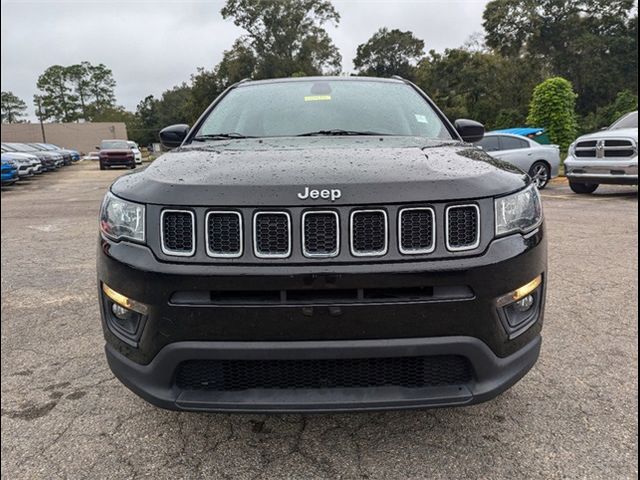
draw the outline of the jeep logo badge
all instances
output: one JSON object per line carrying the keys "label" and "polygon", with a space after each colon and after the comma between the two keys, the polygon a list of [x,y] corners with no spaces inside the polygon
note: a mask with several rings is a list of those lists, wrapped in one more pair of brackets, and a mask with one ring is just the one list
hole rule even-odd
{"label": "jeep logo badge", "polygon": [[338,199],[341,198],[342,194],[340,189],[310,189],[309,187],[305,187],[304,192],[296,194],[301,200],[312,199],[329,199],[333,202]]}

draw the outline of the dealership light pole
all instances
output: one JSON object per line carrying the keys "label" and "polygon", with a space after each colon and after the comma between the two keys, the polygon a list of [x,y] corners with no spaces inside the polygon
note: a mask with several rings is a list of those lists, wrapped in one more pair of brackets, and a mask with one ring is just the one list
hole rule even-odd
{"label": "dealership light pole", "polygon": [[45,131],[43,121],[43,114],[41,106],[41,102],[39,97],[37,97],[38,115],[38,116],[40,123],[42,135],[43,143],[47,143],[46,140]]}

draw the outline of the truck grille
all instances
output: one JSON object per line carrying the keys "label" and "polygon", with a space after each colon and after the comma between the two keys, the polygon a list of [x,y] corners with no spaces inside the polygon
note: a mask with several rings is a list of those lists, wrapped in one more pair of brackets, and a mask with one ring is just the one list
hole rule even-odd
{"label": "truck grille", "polygon": [[176,376],[176,383],[179,388],[186,390],[225,391],[239,391],[253,389],[310,389],[390,387],[421,388],[433,386],[460,385],[468,383],[472,378],[472,369],[468,360],[461,356],[437,356],[339,359],[272,360],[192,360],[181,363],[178,368]]}
{"label": "truck grille", "polygon": [[161,216],[161,239],[162,249],[165,254],[181,256],[192,256],[195,252],[195,230],[194,225],[195,221],[193,212],[185,210],[163,210]]}
{"label": "truck grille", "polygon": [[336,256],[339,252],[339,218],[337,213],[333,211],[308,211],[303,214],[303,252],[305,256],[312,257],[329,257]]}
{"label": "truck grille", "polygon": [[387,213],[383,210],[362,210],[352,212],[351,217],[351,251],[354,256],[377,256],[384,255],[387,250],[388,235],[387,222]]}
{"label": "truck grille", "polygon": [[399,243],[401,253],[406,254],[410,254],[431,253],[435,248],[435,214],[432,208],[411,208],[401,210],[399,216]]}
{"label": "truck grille", "polygon": [[476,248],[479,244],[479,208],[475,205],[465,205],[461,206],[456,206],[448,207],[446,215],[447,231],[447,248],[452,251],[470,250]]}
{"label": "truck grille", "polygon": [[206,221],[207,227],[207,255],[214,257],[238,257],[242,255],[242,218],[239,212],[212,211],[207,213]]}
{"label": "truck grille", "polygon": [[254,215],[254,248],[256,256],[262,258],[287,258],[291,253],[291,224],[289,214],[285,212],[259,212]]}
{"label": "truck grille", "polygon": [[627,158],[636,155],[636,146],[633,141],[626,139],[607,139],[605,140],[591,140],[578,142],[575,147],[575,156],[581,158]]}

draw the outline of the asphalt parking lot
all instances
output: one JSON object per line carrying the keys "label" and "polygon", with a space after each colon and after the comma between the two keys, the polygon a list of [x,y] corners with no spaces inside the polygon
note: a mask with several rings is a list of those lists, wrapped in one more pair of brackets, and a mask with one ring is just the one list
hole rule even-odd
{"label": "asphalt parking lot", "polygon": [[125,171],[99,171],[95,163],[84,162],[26,183],[3,189],[1,196],[2,320],[2,477],[9,479],[64,478],[296,478],[392,479],[443,478],[638,478],[637,389],[638,199],[636,187],[602,187],[594,196],[574,196],[564,182],[555,182],[543,192],[549,239],[550,284],[542,353],[538,364],[520,383],[493,401],[477,406],[453,409],[356,414],[306,415],[234,415],[181,413],[159,410],[145,403],[115,380],[106,365],[96,297],[95,258],[98,207],[110,181]]}

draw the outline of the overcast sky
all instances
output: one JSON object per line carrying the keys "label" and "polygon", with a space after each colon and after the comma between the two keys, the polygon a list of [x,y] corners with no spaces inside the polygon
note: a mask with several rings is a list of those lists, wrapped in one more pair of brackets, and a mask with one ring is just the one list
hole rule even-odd
{"label": "overcast sky", "polygon": [[[85,60],[95,64],[103,63],[112,69],[117,84],[116,91],[117,103],[133,111],[140,100],[149,94],[160,95],[164,90],[188,80],[198,67],[213,68],[221,59],[223,53],[243,31],[228,20],[223,20],[220,12],[225,0],[158,0],[109,1],[105,0],[1,0],[1,77],[2,91],[12,91],[29,105],[30,118],[34,119],[32,102],[38,76],[52,64],[70,65]],[[425,42],[427,50],[434,49],[438,51],[462,45],[474,32],[481,32],[482,14],[486,0],[332,0],[341,17],[339,27],[327,29],[343,57],[343,70],[352,72],[357,45],[364,42],[381,26],[411,31]]]}

